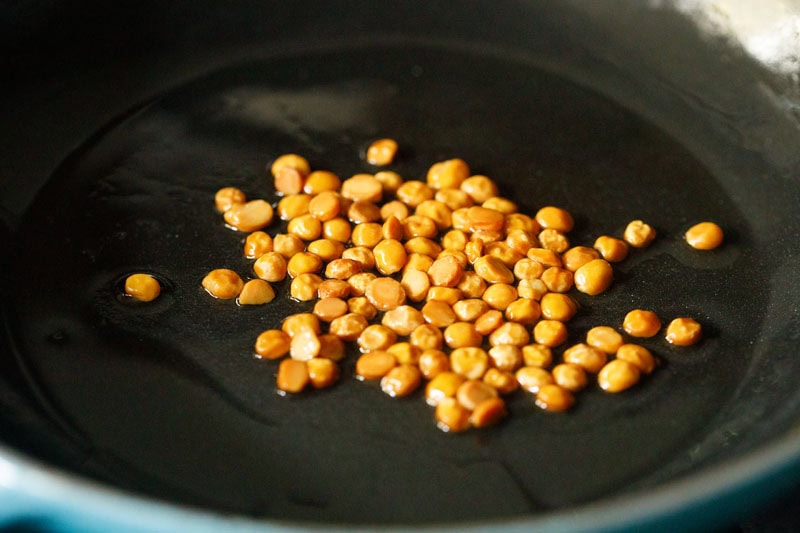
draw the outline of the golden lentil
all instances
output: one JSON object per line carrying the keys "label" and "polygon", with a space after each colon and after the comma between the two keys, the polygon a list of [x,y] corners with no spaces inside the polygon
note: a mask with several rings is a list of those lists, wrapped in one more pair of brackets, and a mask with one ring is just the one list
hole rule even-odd
{"label": "golden lentil", "polygon": [[559,254],[565,251],[570,247],[570,243],[567,237],[562,233],[552,228],[546,228],[539,233],[538,238],[542,247],[555,253]]}
{"label": "golden lentil", "polygon": [[481,380],[469,379],[458,387],[455,397],[458,402],[466,409],[470,411],[474,410],[478,404],[487,399],[497,397],[499,393],[492,387]]}
{"label": "golden lentil", "polygon": [[291,338],[298,332],[305,328],[311,328],[318,336],[321,332],[321,328],[318,317],[311,313],[298,313],[285,318],[282,324],[282,330]]}
{"label": "golden lentil", "polygon": [[208,273],[202,281],[203,288],[211,295],[219,299],[232,299],[237,297],[243,288],[244,283],[240,276],[235,272],[229,269],[215,269]]}
{"label": "golden lentil", "polygon": [[430,380],[426,386],[425,394],[426,400],[429,405],[436,405],[447,398],[454,398],[459,387],[468,379],[461,375],[451,371],[444,371],[439,373]]}
{"label": "golden lentil", "polygon": [[349,312],[359,314],[365,317],[368,321],[374,319],[377,314],[377,309],[371,304],[367,298],[363,296],[351,297],[348,301],[348,306]]}
{"label": "golden lentil", "polygon": [[323,238],[310,242],[307,247],[307,251],[318,256],[325,262],[330,262],[341,257],[345,249],[342,243],[331,239]]}
{"label": "golden lentil", "polygon": [[438,300],[446,302],[452,306],[461,299],[462,295],[459,289],[451,287],[431,287],[428,291],[426,299],[429,300]]}
{"label": "golden lentil", "polygon": [[476,260],[473,265],[475,273],[488,283],[493,284],[499,283],[510,284],[514,282],[514,274],[501,260],[493,256],[484,255]]}
{"label": "golden lentil", "polygon": [[310,166],[307,160],[302,156],[295,154],[284,154],[275,159],[271,166],[271,172],[275,177],[282,169],[289,168],[296,169],[301,176],[308,176],[310,172]]}
{"label": "golden lentil", "polygon": [[129,296],[137,300],[144,302],[149,302],[154,300],[161,294],[161,288],[159,282],[151,275],[143,273],[136,273],[127,277],[125,281],[125,293]]}
{"label": "golden lentil", "polygon": [[444,352],[438,349],[426,349],[419,355],[418,365],[422,375],[427,380],[431,380],[441,373],[450,371],[449,359],[448,355]]}
{"label": "golden lentil", "polygon": [[280,219],[285,220],[292,220],[292,219],[309,213],[309,205],[311,201],[311,196],[306,194],[284,196],[279,202],[277,208],[277,213]]}
{"label": "golden lentil", "polygon": [[519,298],[508,305],[505,311],[505,318],[510,321],[526,325],[533,324],[538,321],[541,315],[541,308],[536,300],[525,298]]}
{"label": "golden lentil", "polygon": [[376,350],[362,355],[357,359],[355,369],[356,374],[359,378],[368,380],[379,379],[386,375],[393,368],[398,364],[395,358],[390,352],[380,350]]}
{"label": "golden lentil", "polygon": [[251,233],[246,237],[243,251],[245,256],[250,259],[255,259],[266,253],[273,251],[273,241],[270,235],[262,231],[258,231]]}
{"label": "golden lentil", "polygon": [[287,273],[293,278],[303,274],[319,272],[323,265],[322,259],[318,256],[309,252],[299,252],[290,258],[287,264]]}
{"label": "golden lentil", "polygon": [[535,402],[537,406],[547,411],[552,411],[557,412],[567,410],[574,405],[575,401],[574,395],[568,390],[554,383],[542,386],[537,393]]}
{"label": "golden lentil", "polygon": [[572,272],[566,269],[559,267],[549,267],[541,274],[541,279],[549,291],[563,293],[568,291],[572,288],[574,276]]}
{"label": "golden lentil", "polygon": [[592,260],[600,258],[600,254],[595,249],[584,246],[575,246],[565,251],[562,257],[563,267],[572,272],[574,272],[587,263]]}
{"label": "golden lentil", "polygon": [[399,219],[395,215],[390,215],[384,222],[381,229],[383,239],[390,240],[398,240],[402,239],[403,233],[403,226]]}
{"label": "golden lentil", "polygon": [[590,346],[584,343],[579,343],[566,349],[563,354],[563,359],[565,363],[572,363],[581,367],[587,372],[595,374],[601,370],[608,360],[608,355],[604,352]]}
{"label": "golden lentil", "polygon": [[347,281],[351,287],[351,293],[355,296],[364,296],[368,284],[378,276],[370,272],[361,272],[363,273],[356,274],[350,277]]}
{"label": "golden lentil", "polygon": [[584,389],[588,384],[588,378],[586,372],[582,366],[574,363],[563,363],[555,366],[552,370],[552,375],[556,384],[574,393]]}
{"label": "golden lentil", "polygon": [[540,301],[541,299],[548,291],[547,287],[541,279],[523,279],[518,282],[517,286],[518,296],[521,298],[525,298]]}
{"label": "golden lentil", "polygon": [[361,273],[363,266],[361,262],[354,259],[346,258],[332,259],[327,265],[325,269],[325,276],[330,279],[347,280],[357,274]]}
{"label": "golden lentil", "polygon": [[549,346],[542,344],[528,344],[521,347],[524,366],[533,366],[543,368],[549,368],[553,361],[551,348]]}
{"label": "golden lentil", "polygon": [[521,388],[533,394],[537,393],[541,387],[554,383],[554,379],[549,371],[540,367],[528,366],[523,366],[516,371],[515,375]]}
{"label": "golden lentil", "polygon": [[574,222],[572,215],[567,211],[561,208],[553,206],[546,206],[538,210],[535,216],[536,221],[542,228],[555,230],[559,232],[566,233],[570,232],[573,228]]}
{"label": "golden lentil", "polygon": [[713,222],[701,222],[692,226],[686,231],[684,236],[687,243],[692,247],[699,250],[709,250],[714,249],[720,246],[724,239],[724,233],[720,226]]}
{"label": "golden lentil", "polygon": [[415,208],[421,203],[426,200],[432,199],[434,195],[434,190],[424,182],[418,181],[407,181],[398,187],[395,193],[398,200],[402,202],[409,207]]}
{"label": "golden lentil", "polygon": [[306,362],[293,359],[283,359],[279,365],[276,382],[277,388],[281,391],[291,393],[300,393],[308,384],[310,379]]}
{"label": "golden lentil", "polygon": [[341,259],[351,259],[360,263],[363,271],[367,271],[372,269],[375,267],[376,263],[375,257],[371,249],[361,246],[352,246],[354,247],[347,248],[342,252]]}
{"label": "golden lentil", "polygon": [[278,282],[284,280],[287,274],[287,263],[285,258],[278,252],[267,252],[259,257],[253,264],[253,269],[255,273],[259,278],[269,282]]}
{"label": "golden lentil", "polygon": [[396,218],[401,222],[410,215],[407,205],[397,200],[393,200],[383,205],[380,209],[381,218],[385,221],[392,217]]}
{"label": "golden lentil", "polygon": [[650,245],[656,236],[656,230],[649,225],[641,220],[632,220],[626,227],[624,231],[623,237],[626,243],[636,248],[642,248]]}
{"label": "golden lentil", "polygon": [[443,432],[459,432],[464,431],[470,427],[470,419],[471,413],[457,402],[454,398],[445,398],[436,404],[435,411],[435,417],[437,421],[437,425]]}
{"label": "golden lentil", "polygon": [[584,293],[594,296],[606,291],[610,286],[613,280],[613,270],[610,264],[604,259],[593,259],[583,265],[575,271],[574,281],[576,289]]}
{"label": "golden lentil", "polygon": [[332,320],[329,327],[329,331],[344,341],[356,341],[360,335],[368,325],[367,319],[361,314],[351,312]]}
{"label": "golden lentil", "polygon": [[483,341],[482,335],[476,331],[474,324],[466,322],[455,322],[447,326],[444,332],[444,340],[448,347],[453,349],[465,347],[477,347],[481,345]]}
{"label": "golden lentil", "polygon": [[225,187],[218,190],[215,195],[215,205],[218,211],[225,212],[234,206],[246,203],[246,196],[243,191],[235,187]]}
{"label": "golden lentil", "polygon": [[293,234],[276,234],[273,239],[273,250],[288,260],[289,259],[296,254],[304,251],[305,245],[299,237]]}
{"label": "golden lentil", "polygon": [[405,303],[406,299],[406,293],[400,282],[388,277],[382,277],[380,278],[375,278],[366,285],[365,295],[375,308],[381,311],[387,311],[395,309]]}
{"label": "golden lentil", "polygon": [[253,279],[245,282],[238,296],[237,301],[240,305],[261,305],[271,302],[275,297],[275,292],[271,285],[266,281],[259,279]]}
{"label": "golden lentil", "polygon": [[319,293],[319,288],[323,282],[322,278],[316,274],[312,273],[302,273],[293,279],[290,285],[290,294],[293,299],[300,301],[310,301],[316,298]]}
{"label": "golden lentil", "polygon": [[344,243],[348,242],[350,240],[351,232],[351,227],[349,222],[343,218],[337,217],[323,222],[322,229],[322,234],[325,238]]}
{"label": "golden lentil", "polygon": [[489,366],[489,357],[486,351],[478,347],[470,346],[472,347],[459,347],[454,349],[450,354],[450,366],[452,371],[468,379],[481,379]]}
{"label": "golden lentil", "polygon": [[567,329],[563,322],[556,320],[547,320],[541,320],[535,324],[533,331],[533,336],[536,343],[551,347],[559,346],[567,341]]}
{"label": "golden lentil", "polygon": [[415,215],[425,216],[434,221],[438,230],[443,230],[449,228],[452,222],[451,218],[452,214],[452,210],[447,206],[441,202],[434,200],[425,200],[416,207],[415,211]]}
{"label": "golden lentil", "polygon": [[650,374],[655,368],[656,364],[656,360],[650,351],[643,346],[635,344],[624,344],[616,351],[616,359],[626,361],[634,365],[644,374]]}
{"label": "golden lentil", "polygon": [[555,252],[546,248],[530,248],[527,253],[527,257],[532,260],[541,263],[545,267],[562,267],[562,262],[560,256]]}
{"label": "golden lentil", "polygon": [[332,297],[319,299],[313,308],[313,312],[322,322],[330,322],[334,319],[342,316],[348,312],[348,303],[340,298]]}
{"label": "golden lentil", "polygon": [[375,265],[380,272],[385,275],[389,275],[401,270],[405,264],[407,259],[407,253],[401,241],[391,240],[382,240],[376,244],[373,250],[373,254],[375,259]]}
{"label": "golden lentil", "polygon": [[514,322],[505,322],[493,331],[489,336],[489,342],[491,346],[506,345],[511,345],[519,347],[526,345],[530,339],[530,335],[526,328],[521,324]]}
{"label": "golden lentil", "polygon": [[540,303],[542,316],[550,320],[567,321],[571,319],[577,311],[577,304],[568,294],[550,292],[542,296]]}
{"label": "golden lentil", "polygon": [[623,321],[623,329],[630,335],[634,337],[642,337],[646,338],[651,337],[657,334],[661,328],[661,322],[657,315],[652,311],[639,309],[634,309],[626,314]]}
{"label": "golden lentil", "polygon": [[311,326],[300,326],[291,338],[290,347],[290,357],[295,360],[306,361],[316,356],[320,353],[321,345],[317,334]]}
{"label": "golden lentil", "polygon": [[432,238],[436,237],[438,233],[438,229],[434,220],[424,215],[413,214],[402,221],[404,233],[404,238],[408,240],[414,237],[421,237]]}
{"label": "golden lentil", "polygon": [[624,260],[628,254],[628,246],[625,241],[609,236],[599,236],[595,241],[594,247],[600,254],[602,258],[610,262],[619,262]]}
{"label": "golden lentil", "polygon": [[394,331],[399,335],[404,336],[410,335],[415,328],[425,323],[424,317],[420,311],[415,308],[408,305],[402,305],[385,312],[382,319],[381,323]]}
{"label": "golden lentil", "polygon": [[513,372],[523,365],[523,358],[521,350],[517,345],[503,344],[498,345],[494,345],[488,352],[494,368],[502,371]]}
{"label": "golden lentil", "polygon": [[488,398],[476,405],[470,416],[470,423],[477,428],[481,428],[497,424],[508,415],[505,403],[502,398],[497,397]]}
{"label": "golden lentil", "polygon": [[346,198],[356,201],[380,202],[383,191],[383,185],[373,175],[367,174],[356,174],[342,183],[341,190],[341,195]]}
{"label": "golden lentil", "polygon": [[501,311],[493,309],[490,309],[484,313],[475,320],[475,330],[482,335],[489,335],[503,324],[503,315]]}
{"label": "golden lentil", "polygon": [[616,359],[607,363],[600,371],[597,378],[599,386],[604,390],[608,392],[615,393],[623,391],[635,385],[639,380],[640,372],[637,366],[625,360],[620,359]]}
{"label": "golden lentil", "polygon": [[[473,298],[460,300],[451,307],[452,311],[457,319],[464,322],[474,322],[489,310],[489,305],[481,299]],[[423,314],[425,311],[423,307]]]}
{"label": "golden lentil", "polygon": [[441,349],[443,342],[443,335],[441,330],[437,327],[430,324],[423,324],[414,329],[409,336],[409,341],[411,345],[415,346],[421,350],[434,349]]}
{"label": "golden lentil", "polygon": [[677,346],[688,346],[699,342],[702,336],[702,328],[699,322],[691,318],[685,317],[680,317],[672,320],[667,327],[666,332],[666,340],[670,343]]}
{"label": "golden lentil", "polygon": [[308,373],[309,381],[313,388],[317,389],[328,388],[338,381],[340,374],[339,366],[334,361],[329,358],[323,357],[316,357],[306,361],[306,366]]}
{"label": "golden lentil", "polygon": [[308,206],[308,213],[316,219],[322,222],[334,219],[340,214],[341,206],[338,193],[331,191],[323,191],[310,199]]}
{"label": "golden lentil", "polygon": [[497,196],[499,192],[496,184],[488,177],[481,175],[474,175],[463,180],[460,186],[461,190],[467,193],[475,203],[482,203],[491,198]]}
{"label": "golden lentil", "polygon": [[391,164],[393,161],[398,149],[398,144],[394,139],[384,138],[372,142],[367,149],[366,154],[366,159],[369,164],[377,166],[383,166]]}
{"label": "golden lentil", "polygon": [[450,188],[441,188],[435,192],[434,199],[446,205],[452,210],[454,210],[466,207],[471,207],[474,203],[471,197],[464,191],[460,189]]}
{"label": "golden lentil", "polygon": [[432,164],[427,173],[427,185],[433,189],[452,188],[458,188],[470,175],[470,169],[466,162],[460,159],[456,158]]}
{"label": "golden lentil", "polygon": [[410,364],[401,364],[389,370],[386,375],[381,378],[381,388],[383,392],[392,397],[403,397],[408,395],[415,391],[421,384],[421,374],[419,369],[416,365]]}
{"label": "golden lentil", "polygon": [[408,254],[415,254],[428,256],[435,260],[435,259],[442,251],[441,246],[431,239],[424,237],[412,237],[405,242],[404,248]]}
{"label": "golden lentil", "polygon": [[341,181],[337,175],[332,172],[324,170],[315,170],[308,175],[303,188],[303,192],[310,195],[317,194],[328,191],[337,192],[341,186]]}
{"label": "golden lentil", "polygon": [[254,350],[257,357],[267,359],[278,359],[289,353],[291,338],[282,330],[271,329],[263,332],[257,337]]}
{"label": "golden lentil", "polygon": [[427,323],[437,328],[444,328],[454,323],[457,318],[453,308],[448,303],[437,300],[430,300],[422,307],[421,311],[424,318]]}
{"label": "golden lentil", "polygon": [[612,328],[608,326],[595,326],[588,331],[586,335],[586,344],[607,354],[615,354],[623,344],[623,339],[622,335]]}
{"label": "golden lentil", "polygon": [[390,194],[395,194],[397,190],[403,182],[403,178],[398,173],[391,171],[378,171],[374,176],[382,185],[384,191]]}
{"label": "golden lentil", "polygon": [[513,373],[502,371],[496,368],[488,368],[483,377],[483,381],[497,390],[500,395],[507,395],[516,391],[519,387],[519,383]]}
{"label": "golden lentil", "polygon": [[335,362],[341,361],[346,356],[346,349],[343,341],[333,334],[327,333],[318,336],[321,346],[319,356],[320,357],[329,359]]}
{"label": "golden lentil", "polygon": [[451,256],[444,256],[434,261],[428,271],[428,275],[433,286],[455,287],[461,280],[464,269],[457,259]]}
{"label": "golden lentil", "polygon": [[372,248],[383,241],[382,225],[372,222],[364,222],[356,225],[351,234],[352,245]]}
{"label": "golden lentil", "polygon": [[497,196],[485,200],[481,205],[483,207],[495,210],[505,215],[517,213],[518,207],[516,203],[509,199]]}
{"label": "golden lentil", "polygon": [[362,331],[357,340],[358,345],[362,352],[367,352],[381,350],[386,350],[394,344],[397,340],[397,334],[392,330],[380,324],[370,324]]}
{"label": "golden lentil", "polygon": [[272,206],[264,200],[259,199],[240,204],[233,205],[224,212],[223,217],[226,223],[234,229],[244,232],[252,232],[263,228],[271,224],[274,214]]}

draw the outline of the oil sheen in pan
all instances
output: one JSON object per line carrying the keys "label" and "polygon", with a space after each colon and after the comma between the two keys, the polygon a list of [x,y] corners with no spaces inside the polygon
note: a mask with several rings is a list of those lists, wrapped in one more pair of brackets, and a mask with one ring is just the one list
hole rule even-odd
{"label": "oil sheen in pan", "polygon": [[[267,60],[224,70],[166,92],[106,128],[65,161],[31,207],[18,237],[17,290],[10,302],[20,356],[44,403],[85,450],[99,477],[144,495],[257,516],[332,522],[419,523],[525,515],[587,502],[681,472],[683,451],[702,440],[707,422],[721,411],[747,368],[741,325],[761,299],[751,256],[737,251],[748,247],[748,226],[705,169],[675,140],[607,99],[528,64],[477,53],[422,47],[370,47]],[[664,318],[692,315],[708,326],[702,345],[677,351],[658,338],[645,342],[663,361],[660,370],[630,391],[613,397],[592,389],[580,395],[578,406],[568,414],[543,413],[522,393],[510,400],[511,418],[499,427],[457,435],[441,434],[421,397],[393,400],[372,386],[351,379],[352,361],[345,364],[342,382],[330,390],[283,398],[274,392],[275,363],[253,360],[252,343],[259,332],[310,306],[289,301],[283,284],[274,303],[250,310],[208,297],[199,282],[210,269],[225,267],[251,277],[251,263],[240,254],[243,236],[225,228],[213,205],[213,193],[222,186],[239,186],[249,197],[276,200],[265,168],[273,157],[290,151],[306,155],[314,168],[330,169],[344,177],[371,169],[361,157],[368,142],[383,135],[398,139],[401,153],[392,168],[408,179],[422,177],[430,163],[450,157],[464,157],[476,172],[489,175],[528,213],[544,205],[559,205],[576,214],[575,244],[591,244],[600,233],[619,234],[630,219],[641,218],[658,228],[660,240],[617,268],[615,287],[597,298],[579,297],[583,309],[571,327],[573,343],[592,325],[619,325],[626,311],[637,306],[655,310]],[[700,218],[718,221],[733,238],[727,247],[705,255],[687,251],[680,234]],[[136,270],[152,273],[165,284],[158,301],[142,306],[118,296],[122,277]],[[747,306],[714,296],[738,290]]]}

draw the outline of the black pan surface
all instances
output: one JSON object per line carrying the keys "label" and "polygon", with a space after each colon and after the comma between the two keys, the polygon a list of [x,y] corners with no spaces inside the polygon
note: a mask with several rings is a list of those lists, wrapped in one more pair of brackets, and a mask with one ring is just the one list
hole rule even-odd
{"label": "black pan surface", "polygon": [[[254,517],[331,523],[428,524],[538,515],[651,488],[750,449],[767,436],[781,434],[797,420],[796,361],[798,283],[791,267],[797,254],[797,179],[788,179],[746,148],[689,145],[672,123],[666,128],[526,57],[452,41],[372,39],[360,43],[276,54],[218,69],[136,104],[87,140],[60,165],[25,213],[13,235],[13,260],[5,304],[15,357],[40,405],[86,456],[78,470],[140,495]],[[247,309],[208,297],[199,282],[211,268],[228,267],[252,278],[251,262],[239,254],[244,236],[225,228],[212,203],[219,187],[235,185],[251,196],[278,201],[265,167],[282,152],[304,153],[313,166],[348,175],[373,170],[361,157],[370,140],[384,135],[397,139],[402,149],[392,169],[409,179],[420,179],[432,162],[458,156],[500,183],[502,193],[530,214],[543,205],[561,205],[577,215],[571,242],[590,245],[600,233],[620,234],[628,220],[641,217],[659,230],[657,242],[615,267],[615,286],[593,299],[576,293],[582,309],[570,326],[572,344],[595,324],[619,325],[626,311],[638,307],[655,309],[662,318],[691,315],[703,322],[706,337],[699,346],[675,349],[658,336],[642,342],[660,358],[660,369],[626,394],[608,395],[591,386],[569,414],[544,413],[522,392],[510,399],[511,417],[499,427],[456,435],[439,432],[420,394],[397,401],[352,378],[354,353],[345,362],[342,382],[332,389],[293,397],[278,396],[274,388],[275,364],[252,357],[254,336],[311,305],[288,300],[288,284],[278,285],[279,297],[266,307]],[[122,279],[134,271],[150,271],[164,283],[164,295],[152,304],[135,304],[120,297]],[[710,253],[691,250],[681,238],[687,226],[708,218],[726,229],[726,245]]]}

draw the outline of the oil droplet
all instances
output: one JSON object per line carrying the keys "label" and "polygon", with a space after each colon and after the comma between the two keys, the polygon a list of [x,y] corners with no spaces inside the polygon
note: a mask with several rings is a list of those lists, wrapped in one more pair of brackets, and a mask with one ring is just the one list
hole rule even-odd
{"label": "oil droplet", "polygon": [[59,328],[46,336],[46,340],[50,343],[57,346],[62,346],[66,344],[70,341],[70,337],[68,333],[64,330]]}

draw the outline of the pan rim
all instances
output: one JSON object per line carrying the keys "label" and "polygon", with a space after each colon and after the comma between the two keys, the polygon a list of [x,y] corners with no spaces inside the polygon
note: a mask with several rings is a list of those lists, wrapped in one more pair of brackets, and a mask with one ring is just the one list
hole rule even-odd
{"label": "pan rim", "polygon": [[116,531],[164,531],[189,528],[200,533],[220,530],[285,532],[304,531],[369,531],[378,526],[384,531],[521,531],[633,531],[645,527],[658,530],[693,529],[725,526],[764,505],[783,490],[795,485],[800,474],[800,428],[794,427],[784,436],[739,456],[638,493],[629,493],[540,514],[470,522],[418,524],[413,526],[398,524],[333,524],[257,518],[233,514],[225,514],[141,495],[87,478],[44,462],[0,442],[0,494],[4,494],[5,511],[0,511],[0,525],[20,522],[37,525],[40,521],[57,528],[104,531],[111,527]]}

